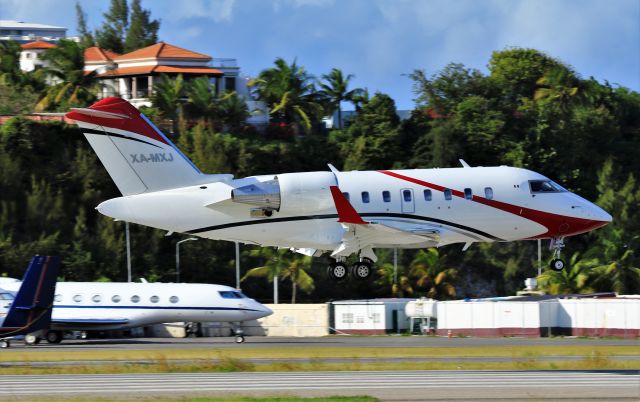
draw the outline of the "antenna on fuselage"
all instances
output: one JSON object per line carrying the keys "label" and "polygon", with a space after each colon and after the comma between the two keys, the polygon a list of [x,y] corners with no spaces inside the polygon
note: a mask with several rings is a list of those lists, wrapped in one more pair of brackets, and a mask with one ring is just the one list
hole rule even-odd
{"label": "antenna on fuselage", "polygon": [[465,168],[469,168],[471,167],[467,162],[462,159],[459,159],[460,162],[464,169]]}

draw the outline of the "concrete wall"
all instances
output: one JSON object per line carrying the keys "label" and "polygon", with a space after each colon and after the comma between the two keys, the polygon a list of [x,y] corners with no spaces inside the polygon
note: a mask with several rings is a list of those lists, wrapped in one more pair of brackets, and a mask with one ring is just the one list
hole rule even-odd
{"label": "concrete wall", "polygon": [[243,325],[246,335],[288,336],[296,336],[300,337],[311,336],[324,336],[329,334],[328,324],[329,320],[329,304],[322,304],[267,304],[267,306],[274,311],[273,315],[258,319],[255,326],[250,326],[251,322],[247,322],[248,326]]}

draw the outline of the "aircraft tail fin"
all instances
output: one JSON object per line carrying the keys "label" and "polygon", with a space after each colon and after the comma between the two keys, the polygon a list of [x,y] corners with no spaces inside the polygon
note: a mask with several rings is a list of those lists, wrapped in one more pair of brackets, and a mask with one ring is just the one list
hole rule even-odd
{"label": "aircraft tail fin", "polygon": [[52,256],[34,256],[31,261],[23,278],[21,285],[2,325],[4,335],[17,335],[48,328],[50,324],[59,263],[59,258]]}
{"label": "aircraft tail fin", "polygon": [[65,115],[78,124],[93,149],[123,195],[130,195],[200,184],[206,181],[220,181],[228,179],[232,175],[205,175],[147,118],[126,100],[116,97],[108,97],[87,108],[75,108]]}

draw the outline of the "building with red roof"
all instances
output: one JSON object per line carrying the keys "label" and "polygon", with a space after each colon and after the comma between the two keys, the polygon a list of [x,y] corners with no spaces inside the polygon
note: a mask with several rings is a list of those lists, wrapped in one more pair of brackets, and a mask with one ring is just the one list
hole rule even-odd
{"label": "building with red roof", "polygon": [[46,67],[46,62],[39,57],[47,50],[56,47],[56,44],[40,40],[26,43],[21,45],[20,66],[21,70],[26,72],[31,71],[38,67]]}

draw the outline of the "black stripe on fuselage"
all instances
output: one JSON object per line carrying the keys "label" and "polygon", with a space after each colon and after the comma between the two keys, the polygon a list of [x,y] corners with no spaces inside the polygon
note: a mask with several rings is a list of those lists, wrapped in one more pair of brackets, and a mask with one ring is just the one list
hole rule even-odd
{"label": "black stripe on fuselage", "polygon": [[93,134],[110,136],[119,138],[126,139],[143,143],[159,148],[161,148],[161,147],[149,142],[140,139],[134,138],[124,135],[111,132],[93,129],[84,128],[81,130],[85,133]]}
{"label": "black stripe on fuselage", "polygon": [[[196,234],[235,227],[247,226],[261,224],[301,221],[307,220],[339,218],[337,214],[328,214],[324,215],[319,215],[301,216],[274,218],[269,218],[262,220],[236,222],[193,229],[183,233]],[[496,241],[505,241],[500,238],[474,228],[436,218],[422,216],[402,213],[361,213],[360,217],[378,217],[403,218],[417,220],[445,225],[453,227],[477,234]]]}

